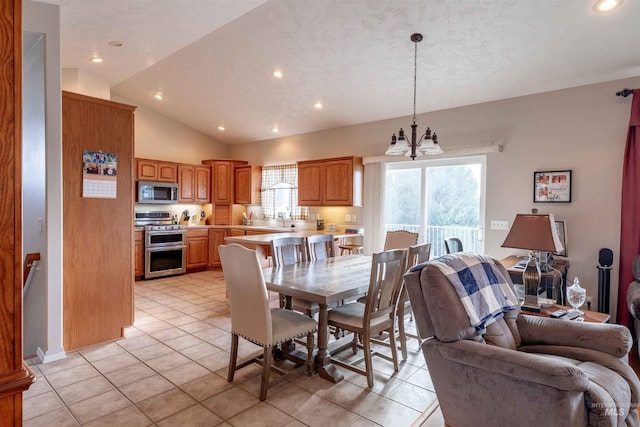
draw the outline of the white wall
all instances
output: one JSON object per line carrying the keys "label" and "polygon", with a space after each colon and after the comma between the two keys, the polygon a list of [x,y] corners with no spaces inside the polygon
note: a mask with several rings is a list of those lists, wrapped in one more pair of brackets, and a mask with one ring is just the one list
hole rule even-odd
{"label": "white wall", "polygon": [[[23,5],[23,29],[44,35],[45,74],[44,87],[44,96],[45,120],[37,111],[33,122],[27,117],[22,118],[29,127],[34,126],[36,135],[44,127],[45,142],[40,137],[34,142],[25,141],[25,146],[40,150],[44,149],[46,160],[44,165],[40,164],[46,178],[46,194],[38,183],[29,183],[23,196],[36,199],[25,204],[33,203],[38,211],[46,197],[44,220],[45,244],[41,251],[41,270],[36,274],[44,276],[44,295],[40,295],[35,301],[26,301],[24,319],[26,342],[25,355],[32,354],[34,346],[40,359],[44,362],[54,361],[66,356],[62,345],[62,286],[63,282],[62,261],[63,254],[62,241],[62,161],[60,45],[60,29],[59,6],[40,3],[24,0]],[[23,246],[29,250],[37,245],[42,237],[34,233],[28,236]]]}
{"label": "white wall", "polygon": [[[44,34],[24,31],[23,36],[23,69],[22,174],[22,196],[23,257],[29,253],[46,253],[46,243],[44,231],[39,228],[39,221],[44,221],[46,206],[45,186],[46,182],[44,165],[46,164],[45,141],[44,57],[45,47]],[[44,269],[32,269],[25,287],[23,303],[23,354],[27,357],[35,355],[39,345],[46,343],[46,308],[47,296]]]}
{"label": "white wall", "polygon": [[[542,213],[554,213],[557,219],[567,221],[568,237],[569,280],[578,275],[597,305],[597,257],[599,249],[605,247],[614,251],[610,311],[616,313],[620,218],[621,168],[630,110],[630,99],[615,97],[615,92],[625,87],[640,87],[640,77],[633,78],[423,114],[418,116],[419,131],[428,126],[437,131],[442,149],[488,144],[492,141],[503,141],[505,151],[487,155],[487,181],[485,227],[485,253],[501,258],[515,252],[500,246],[508,232],[491,230],[487,226],[492,219],[506,219],[511,223],[517,213],[529,213],[534,206]],[[405,117],[361,125],[240,145],[231,147],[231,157],[246,160],[253,164],[273,165],[307,159],[357,155],[365,157],[379,156],[385,151],[392,133],[410,124],[410,117]],[[572,204],[533,203],[533,171],[566,169],[573,170],[573,185]]]}
{"label": "white wall", "polygon": [[66,91],[72,92],[103,99],[110,100],[110,96],[111,96],[109,83],[95,75],[79,69],[74,69],[66,68],[62,70],[62,89]]}
{"label": "white wall", "polygon": [[[220,143],[205,135],[146,107],[138,106],[135,112],[135,157],[171,161],[192,164],[200,164],[203,159],[224,159],[229,158],[229,147],[225,144]],[[115,93],[111,93],[112,100],[131,105],[136,105]]]}

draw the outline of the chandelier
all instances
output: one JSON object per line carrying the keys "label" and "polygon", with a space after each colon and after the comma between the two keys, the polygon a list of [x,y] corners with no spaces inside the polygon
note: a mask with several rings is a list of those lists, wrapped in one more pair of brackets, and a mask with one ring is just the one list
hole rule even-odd
{"label": "chandelier", "polygon": [[443,152],[437,141],[437,135],[428,127],[424,135],[417,139],[416,108],[417,63],[417,43],[423,40],[422,34],[414,33],[410,38],[414,45],[414,81],[413,104],[413,121],[411,125],[411,138],[409,142],[402,127],[400,129],[397,138],[395,132],[392,136],[391,143],[385,154],[390,155],[399,155],[404,154],[413,160],[417,157],[427,154],[431,155],[440,154]]}

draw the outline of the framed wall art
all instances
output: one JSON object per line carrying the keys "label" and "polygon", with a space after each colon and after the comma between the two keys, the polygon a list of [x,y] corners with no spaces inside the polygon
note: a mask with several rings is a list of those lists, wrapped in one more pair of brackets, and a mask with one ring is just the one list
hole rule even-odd
{"label": "framed wall art", "polygon": [[566,170],[562,171],[544,171],[534,172],[534,191],[533,202],[544,202],[567,203],[571,202],[571,170]]}

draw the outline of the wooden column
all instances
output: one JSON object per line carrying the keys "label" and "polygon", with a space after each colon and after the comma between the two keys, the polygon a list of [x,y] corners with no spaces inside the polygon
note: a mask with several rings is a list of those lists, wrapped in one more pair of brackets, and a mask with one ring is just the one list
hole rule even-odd
{"label": "wooden column", "polygon": [[[133,227],[134,205],[134,107],[119,103],[63,91],[62,98],[64,234],[63,239],[64,258],[63,263],[64,282],[63,315],[63,344],[66,352],[120,338],[123,334],[123,328],[132,325],[134,314],[133,294],[134,274],[134,232]],[[83,198],[83,152],[86,150],[117,154],[117,181],[116,198]]]}
{"label": "wooden column", "polygon": [[33,374],[28,370],[22,358],[22,276],[21,171],[21,121],[22,49],[21,0],[0,0],[0,418],[2,425],[22,426],[22,392],[26,390],[34,380]]}

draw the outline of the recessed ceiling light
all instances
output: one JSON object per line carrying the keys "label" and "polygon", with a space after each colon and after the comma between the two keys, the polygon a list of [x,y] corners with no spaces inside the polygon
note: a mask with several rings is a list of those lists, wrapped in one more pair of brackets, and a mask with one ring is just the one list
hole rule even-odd
{"label": "recessed ceiling light", "polygon": [[599,0],[594,4],[593,8],[596,12],[603,13],[611,11],[617,8],[622,4],[623,0]]}
{"label": "recessed ceiling light", "polygon": [[274,77],[278,78],[282,78],[283,76],[283,74],[281,70],[274,70],[272,73]]}
{"label": "recessed ceiling light", "polygon": [[323,104],[320,102],[316,102],[314,105],[315,108],[317,109],[321,109],[323,108]]}
{"label": "recessed ceiling light", "polygon": [[272,130],[272,132],[277,133],[279,132],[279,128],[278,127],[274,127],[270,130]]}
{"label": "recessed ceiling light", "polygon": [[164,98],[163,94],[161,92],[157,92],[153,94],[154,98],[158,100],[163,100]]}
{"label": "recessed ceiling light", "polygon": [[91,62],[95,63],[99,63],[103,62],[103,58],[99,57],[92,57],[91,60]]}
{"label": "recessed ceiling light", "polygon": [[219,125],[218,128],[218,130],[222,131],[226,130],[225,129],[224,125]]}
{"label": "recessed ceiling light", "polygon": [[109,43],[108,41],[108,46],[117,47],[122,47],[124,44],[124,42],[120,41],[110,41]]}

